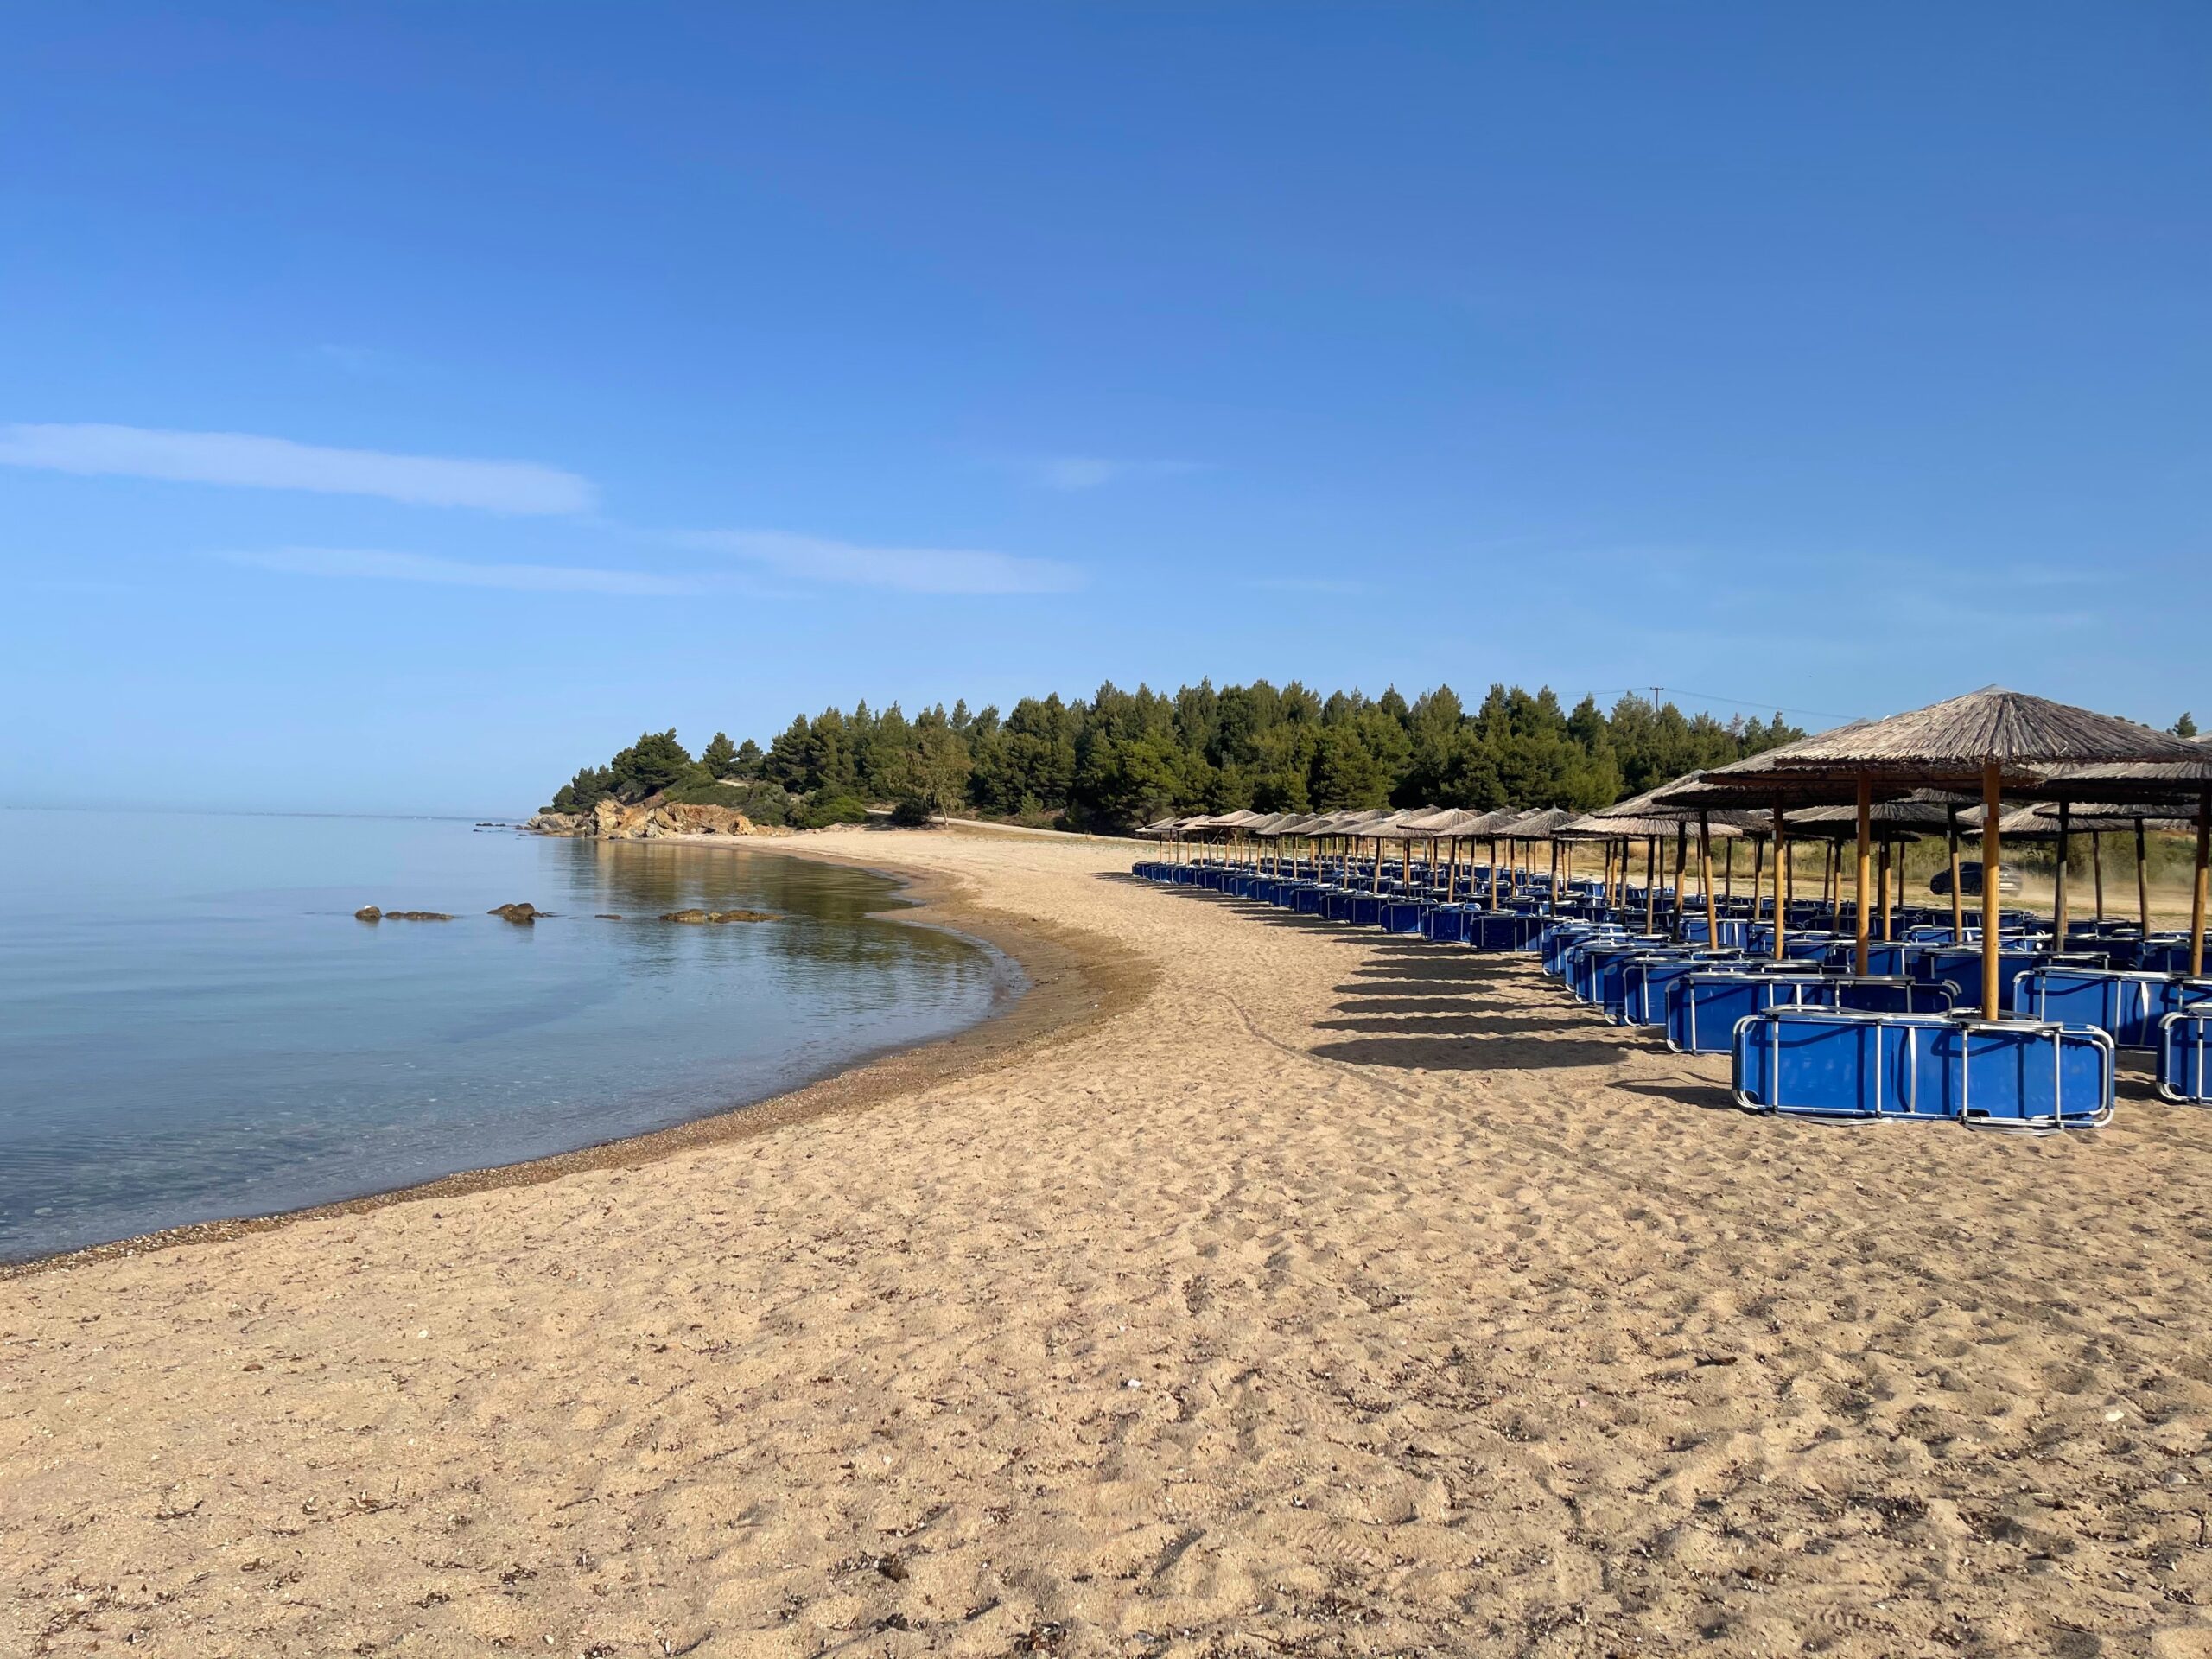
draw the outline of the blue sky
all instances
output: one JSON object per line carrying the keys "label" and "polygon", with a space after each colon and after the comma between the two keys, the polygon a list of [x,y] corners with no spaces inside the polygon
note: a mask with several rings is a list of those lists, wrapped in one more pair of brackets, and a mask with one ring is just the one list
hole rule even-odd
{"label": "blue sky", "polygon": [[2206,575],[2212,553],[2212,7],[1897,6],[50,6],[17,10],[0,71],[0,801],[514,812],[648,726],[768,737],[801,708],[1266,677],[1328,686],[1552,684],[1566,696],[1653,684],[1821,715],[1882,714],[1995,681],[2160,722],[2208,707]]}

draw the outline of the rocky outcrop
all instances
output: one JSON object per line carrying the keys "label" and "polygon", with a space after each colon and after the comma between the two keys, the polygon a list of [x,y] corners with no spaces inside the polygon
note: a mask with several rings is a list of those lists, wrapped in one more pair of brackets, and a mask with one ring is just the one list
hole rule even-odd
{"label": "rocky outcrop", "polygon": [[774,920],[773,913],[747,910],[715,912],[693,908],[663,913],[660,920],[686,924],[717,924]]}
{"label": "rocky outcrop", "polygon": [[361,907],[354,912],[354,919],[365,922],[377,922],[380,920],[383,913],[379,907],[372,905]]}
{"label": "rocky outcrop", "polygon": [[549,917],[553,913],[542,912],[528,902],[507,904],[494,907],[486,913],[518,924],[533,924],[537,919]]}
{"label": "rocky outcrop", "polygon": [[652,802],[627,805],[610,800],[599,803],[594,810],[591,833],[603,839],[652,839],[678,836],[752,836],[763,832],[745,814],[732,808],[703,804],[676,804]]}
{"label": "rocky outcrop", "polygon": [[671,804],[655,798],[637,804],[602,799],[588,814],[537,813],[523,826],[525,830],[543,835],[617,839],[651,839],[674,836],[777,836],[791,833],[783,827],[759,825],[736,809],[709,804]]}
{"label": "rocky outcrop", "polygon": [[595,833],[591,818],[587,815],[544,811],[535,815],[521,826],[524,832],[563,836],[583,836]]}
{"label": "rocky outcrop", "polygon": [[354,919],[372,923],[386,920],[410,921],[449,921],[454,918],[448,913],[416,910],[383,910],[372,904],[354,912]]}

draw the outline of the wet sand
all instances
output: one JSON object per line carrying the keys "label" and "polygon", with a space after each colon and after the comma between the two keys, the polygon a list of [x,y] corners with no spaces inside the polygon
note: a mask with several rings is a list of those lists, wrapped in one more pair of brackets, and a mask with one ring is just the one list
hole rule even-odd
{"label": "wet sand", "polygon": [[1725,1108],[1725,1062],[1681,1058],[1569,1007],[1528,963],[1442,950],[1128,880],[1126,846],[979,835],[848,834],[806,849],[925,874],[945,918],[1050,960],[1047,993],[970,1051],[901,1058],[671,1142],[628,1143],[566,1168],[60,1267],[0,1283],[0,1653],[1103,1654],[1758,1651],[2211,1654],[2212,1116],[2157,1103],[2134,1080],[2110,1129],[2041,1141],[1929,1126],[1827,1127],[1758,1120]]}

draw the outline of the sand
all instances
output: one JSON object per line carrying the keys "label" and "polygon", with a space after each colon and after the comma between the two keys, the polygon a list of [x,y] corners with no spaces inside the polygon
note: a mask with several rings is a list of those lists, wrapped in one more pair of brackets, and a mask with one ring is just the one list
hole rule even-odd
{"label": "sand", "polygon": [[851,832],[814,849],[931,872],[950,916],[1056,937],[1058,1014],[1011,1040],[759,1127],[474,1192],[448,1192],[0,1282],[0,1653],[675,1655],[1976,1652],[2211,1654],[2212,1115],[2158,1104],[2133,1080],[2113,1128],[2043,1141],[1934,1126],[1821,1127],[1726,1110],[1723,1063],[1679,1057],[1572,1009],[1531,968],[1132,882],[1113,843]]}

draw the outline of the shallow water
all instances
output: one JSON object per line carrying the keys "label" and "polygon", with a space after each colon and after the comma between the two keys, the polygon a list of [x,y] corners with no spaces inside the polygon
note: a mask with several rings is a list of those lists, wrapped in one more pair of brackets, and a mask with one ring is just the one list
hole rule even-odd
{"label": "shallow water", "polygon": [[[772,1096],[872,1053],[928,1040],[978,1021],[1019,987],[1012,964],[973,941],[868,915],[899,904],[887,879],[746,847],[552,840],[430,820],[0,810],[0,1260],[20,1259],[200,1220],[292,1209],[631,1135]],[[698,926],[658,921],[660,912],[692,906],[773,911],[778,920]],[[453,912],[453,921],[357,923],[351,912],[366,904]],[[556,916],[524,926],[485,915],[490,906],[524,899]]]}

